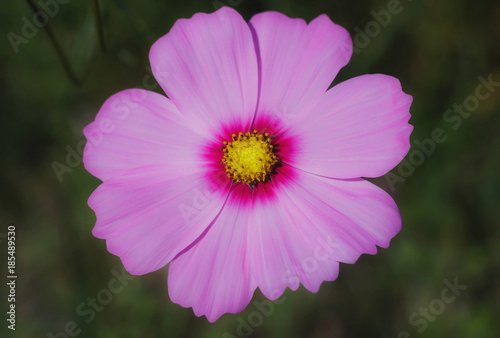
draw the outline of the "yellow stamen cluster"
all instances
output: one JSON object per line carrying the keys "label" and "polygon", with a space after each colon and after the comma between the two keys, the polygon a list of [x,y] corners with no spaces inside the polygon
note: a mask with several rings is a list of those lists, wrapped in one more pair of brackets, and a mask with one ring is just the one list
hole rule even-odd
{"label": "yellow stamen cluster", "polygon": [[239,181],[252,185],[267,181],[280,161],[275,153],[277,151],[271,141],[267,133],[259,134],[255,129],[252,133],[248,132],[245,134],[241,133],[232,135],[232,142],[228,142],[224,141],[224,146],[222,147],[224,154],[222,161],[225,164],[228,177],[232,178],[235,182]]}

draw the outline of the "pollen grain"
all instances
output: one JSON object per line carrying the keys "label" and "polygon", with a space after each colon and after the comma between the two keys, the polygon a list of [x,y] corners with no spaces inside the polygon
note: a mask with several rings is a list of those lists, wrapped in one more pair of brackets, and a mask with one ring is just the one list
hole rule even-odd
{"label": "pollen grain", "polygon": [[234,182],[244,182],[252,186],[257,185],[258,183],[268,181],[275,172],[276,167],[280,166],[281,161],[276,154],[278,150],[267,133],[261,134],[254,130],[253,133],[248,132],[244,134],[241,132],[237,135],[233,133],[231,142],[224,141],[224,145],[222,148],[224,155],[222,161],[225,164],[228,177],[232,178]]}

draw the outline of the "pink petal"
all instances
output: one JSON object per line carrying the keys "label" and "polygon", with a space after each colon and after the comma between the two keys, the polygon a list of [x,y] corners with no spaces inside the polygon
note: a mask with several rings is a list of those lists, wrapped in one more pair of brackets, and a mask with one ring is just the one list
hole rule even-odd
{"label": "pink petal", "polygon": [[236,313],[244,309],[249,302],[256,285],[271,300],[277,299],[286,288],[297,289],[300,283],[312,292],[317,292],[322,282],[335,280],[338,274],[339,262],[354,263],[362,253],[375,254],[377,246],[388,247],[390,239],[401,230],[401,218],[397,207],[389,195],[374,185],[362,179],[338,180],[316,176],[284,166],[269,184],[256,186],[253,191],[245,185],[237,184],[217,218],[200,238],[171,262],[169,273],[169,293],[172,301],[186,307],[192,307],[197,316],[206,315],[211,323],[225,313]]}
{"label": "pink petal", "polygon": [[96,117],[95,121],[88,125],[84,130],[87,141],[84,151],[83,162],[88,171],[102,180],[117,176],[122,172],[138,167],[156,164],[168,164],[180,167],[189,167],[197,165],[202,161],[200,152],[205,142],[205,138],[194,132],[196,125],[188,124],[187,120],[181,115],[171,101],[159,94],[145,90],[129,89],[118,93],[109,98],[104,104]]}
{"label": "pink petal", "polygon": [[248,265],[246,251],[248,220],[250,209],[244,208],[244,201],[248,199],[250,189],[245,185],[239,184],[231,192],[229,199],[219,215],[202,238],[190,248],[173,260],[169,266],[168,287],[171,300],[185,307],[192,307],[197,316],[205,315],[210,322],[215,322],[223,313],[237,313],[243,310],[250,301],[255,287],[252,281]]}
{"label": "pink petal", "polygon": [[287,121],[306,113],[313,103],[317,101],[327,89],[341,68],[346,65],[352,54],[352,41],[348,32],[340,26],[335,24],[325,15],[319,16],[307,25],[303,19],[292,19],[278,12],[266,12],[255,15],[249,22],[253,29],[258,50],[261,75],[259,106],[258,112],[265,113],[271,112]]}
{"label": "pink petal", "polygon": [[397,207],[389,195],[374,185],[362,179],[348,180],[338,180],[320,177],[296,169],[293,178],[277,175],[272,183],[275,196],[257,199],[249,216],[248,245],[248,256],[251,261],[251,270],[256,283],[265,296],[273,300],[279,297],[287,287],[294,290],[302,283],[310,292],[317,292],[322,282],[335,280],[338,273],[338,262],[354,263],[362,253],[376,254],[376,245],[387,248],[391,238],[401,230],[401,218]]}
{"label": "pink petal", "polygon": [[120,177],[107,180],[95,190],[89,199],[89,206],[95,211],[97,220],[93,232],[96,237],[106,239],[109,252],[120,257],[128,273],[139,275],[157,270],[167,264],[181,251],[197,239],[214,219],[221,209],[228,195],[230,182],[227,178],[209,179],[202,168],[182,168],[171,165],[156,165],[129,170]]}
{"label": "pink petal", "polygon": [[251,33],[247,24],[239,14],[231,8],[224,7],[212,14],[197,13],[190,19],[179,19],[168,34],[159,39],[152,47],[150,53],[150,61],[155,77],[169,97],[178,105],[183,114],[198,120],[202,126],[212,125],[217,131],[222,122],[228,124],[244,121],[244,130],[248,129],[255,113],[258,91],[257,59]]}
{"label": "pink petal", "polygon": [[333,178],[377,177],[385,174],[399,163],[410,149],[409,137],[413,128],[408,122],[410,116],[409,109],[413,98],[403,92],[399,80],[390,76],[376,74],[359,76],[339,84],[330,89],[313,109],[313,114],[292,123],[289,128],[298,141],[292,165],[305,171]]}

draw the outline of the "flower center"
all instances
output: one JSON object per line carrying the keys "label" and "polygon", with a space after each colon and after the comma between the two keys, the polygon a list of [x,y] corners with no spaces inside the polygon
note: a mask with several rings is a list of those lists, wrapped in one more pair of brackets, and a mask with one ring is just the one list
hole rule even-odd
{"label": "flower center", "polygon": [[259,134],[255,129],[253,133],[248,132],[245,134],[241,133],[232,135],[232,142],[228,142],[224,141],[224,146],[222,147],[224,154],[222,161],[225,164],[228,177],[232,178],[234,182],[244,182],[250,185],[256,185],[260,182],[267,182],[275,172],[276,167],[281,166],[281,161],[276,154],[278,152],[277,145],[273,144],[267,133]]}

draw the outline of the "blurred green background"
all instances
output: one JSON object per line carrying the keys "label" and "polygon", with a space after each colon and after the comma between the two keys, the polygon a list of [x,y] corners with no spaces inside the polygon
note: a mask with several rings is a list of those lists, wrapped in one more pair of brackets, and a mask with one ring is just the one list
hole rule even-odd
{"label": "blurred green background", "polygon": [[[1,235],[11,223],[17,230],[17,331],[6,330],[6,305],[2,305],[2,337],[66,337],[65,328],[81,337],[246,337],[349,337],[500,337],[500,177],[500,86],[492,86],[487,98],[477,98],[475,91],[482,78],[500,82],[500,1],[402,0],[387,24],[376,16],[395,1],[294,1],[290,0],[152,1],[112,0],[100,3],[104,44],[101,49],[93,1],[62,1],[47,26],[34,30],[25,29],[26,21],[33,22],[33,10],[28,1],[2,1],[0,14],[3,39],[1,50],[0,135],[3,152],[0,169]],[[342,265],[338,281],[324,283],[316,295],[303,290],[290,292],[264,312],[253,302],[239,315],[225,315],[213,325],[193,315],[193,311],[171,303],[167,293],[167,269],[125,281],[123,287],[108,300],[110,280],[123,271],[120,260],[106,251],[105,242],[90,235],[96,219],[86,200],[100,182],[85,170],[79,157],[65,158],[83,144],[82,128],[92,121],[105,99],[122,89],[155,85],[149,70],[148,51],[153,42],[169,31],[176,19],[202,12],[212,12],[221,5],[232,6],[248,20],[253,14],[270,9],[309,20],[323,13],[350,31],[357,49],[348,66],[341,71],[335,83],[364,73],[384,73],[400,78],[404,90],[415,98],[412,107],[412,149],[404,162],[388,176],[372,180],[394,196],[404,217],[403,231],[393,239],[390,248],[373,256],[363,255],[355,265]],[[441,128],[447,139],[419,158],[418,141],[430,140],[434,129]],[[1,237],[2,276],[6,275],[7,238]],[[54,36],[76,79],[71,79],[50,35]],[[453,300],[446,281],[467,286]],[[446,111],[463,102],[474,108],[462,115]],[[66,165],[72,170],[61,175],[61,183],[53,168],[54,161]],[[92,311],[87,299],[99,296],[108,303]],[[260,303],[265,299],[258,291],[253,298]],[[50,1],[35,2],[39,8]],[[45,7],[48,14],[55,8]]]}

